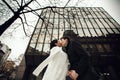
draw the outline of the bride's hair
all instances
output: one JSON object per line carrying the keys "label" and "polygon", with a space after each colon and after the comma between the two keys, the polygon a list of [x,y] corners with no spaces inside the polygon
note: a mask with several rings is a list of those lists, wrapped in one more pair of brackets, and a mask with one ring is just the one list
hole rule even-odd
{"label": "bride's hair", "polygon": [[51,41],[50,45],[50,49],[51,49],[56,46],[55,43],[59,42],[57,41],[59,40],[55,39]]}

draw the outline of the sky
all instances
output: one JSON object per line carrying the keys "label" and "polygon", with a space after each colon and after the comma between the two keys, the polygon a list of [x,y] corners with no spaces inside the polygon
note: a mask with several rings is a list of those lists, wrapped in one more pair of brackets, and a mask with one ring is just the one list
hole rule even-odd
{"label": "sky", "polygon": [[[120,0],[101,0],[101,3],[98,3],[98,5],[103,7],[113,18],[114,19],[120,24],[120,14],[119,16],[120,12]],[[96,6],[97,6],[97,5],[96,4]]]}
{"label": "sky", "polygon": [[[8,45],[12,50],[12,51],[8,59],[12,59],[13,60],[17,59],[20,54],[24,54],[29,41],[29,36],[28,38],[24,36],[23,37],[22,30],[20,27],[19,29],[16,29],[18,30],[14,32],[14,35],[10,36],[4,36],[5,33],[7,33],[7,29],[1,37],[0,35],[0,41],[3,43]],[[120,0],[82,0],[84,1],[79,4],[76,4],[76,6],[85,7],[102,7],[117,21],[120,25],[120,17],[119,13],[120,15],[120,9],[119,11],[120,5]],[[69,6],[74,5],[71,3],[73,3],[72,1],[79,1],[77,0],[71,0],[71,2],[70,1]],[[59,0],[61,1],[65,2],[63,0]],[[35,17],[34,19],[36,19]]]}

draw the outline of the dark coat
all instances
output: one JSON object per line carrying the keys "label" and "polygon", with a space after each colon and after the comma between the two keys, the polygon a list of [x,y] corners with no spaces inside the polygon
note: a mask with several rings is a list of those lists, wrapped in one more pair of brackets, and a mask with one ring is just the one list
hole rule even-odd
{"label": "dark coat", "polygon": [[70,68],[70,70],[75,70],[79,75],[78,79],[76,80],[97,80],[98,78],[98,76],[94,71],[92,67],[91,65],[90,67],[90,63],[89,56],[84,50],[81,46],[80,42],[77,40],[73,41],[70,41],[69,46],[68,46],[66,51],[68,55],[69,60],[71,65]]}

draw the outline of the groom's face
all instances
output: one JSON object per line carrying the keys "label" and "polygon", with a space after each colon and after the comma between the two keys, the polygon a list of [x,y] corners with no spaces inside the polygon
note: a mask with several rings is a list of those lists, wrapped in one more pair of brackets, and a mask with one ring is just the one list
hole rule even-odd
{"label": "groom's face", "polygon": [[65,47],[67,46],[68,42],[68,40],[66,39],[61,39],[62,46]]}

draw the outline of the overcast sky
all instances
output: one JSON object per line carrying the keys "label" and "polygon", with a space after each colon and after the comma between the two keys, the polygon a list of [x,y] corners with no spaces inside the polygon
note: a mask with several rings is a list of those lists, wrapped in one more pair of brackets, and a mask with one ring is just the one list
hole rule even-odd
{"label": "overcast sky", "polygon": [[[119,16],[120,12],[120,0],[83,0],[85,1],[80,3],[82,4],[77,4],[78,6],[83,7],[103,7],[120,25],[120,14]],[[27,44],[28,44],[29,38],[25,38],[21,36],[23,35],[20,35],[21,31],[17,32],[19,31],[15,31],[18,33],[14,33],[16,34],[12,37],[4,37],[4,39],[2,35],[0,38],[0,40],[4,43],[8,45],[12,50],[12,52],[10,56],[8,57],[14,60],[16,58],[21,54],[23,54],[25,52]],[[69,5],[72,5],[73,2],[70,2]],[[73,1],[78,1],[76,0],[70,0]],[[59,0],[61,1],[63,0]]]}
{"label": "overcast sky", "polygon": [[120,24],[120,0],[100,0],[101,2],[101,4],[98,3],[98,5],[103,7],[116,21]]}

